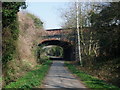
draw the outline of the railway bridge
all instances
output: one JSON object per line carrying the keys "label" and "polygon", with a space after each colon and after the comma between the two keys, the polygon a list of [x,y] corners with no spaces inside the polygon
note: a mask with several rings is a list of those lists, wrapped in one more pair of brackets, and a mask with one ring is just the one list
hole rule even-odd
{"label": "railway bridge", "polygon": [[42,40],[39,44],[39,46],[42,45],[48,46],[49,45],[54,45],[59,46],[63,48],[63,56],[64,54],[63,58],[66,60],[74,60],[75,59],[75,55],[76,41],[77,41],[76,38],[76,29],[72,28],[69,28],[65,29],[53,29],[45,30],[45,34],[42,36]]}

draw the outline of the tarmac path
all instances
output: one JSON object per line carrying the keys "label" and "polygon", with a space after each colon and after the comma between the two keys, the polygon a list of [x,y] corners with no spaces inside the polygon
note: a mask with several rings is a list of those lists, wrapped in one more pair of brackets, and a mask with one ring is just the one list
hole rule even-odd
{"label": "tarmac path", "polygon": [[76,77],[72,75],[72,73],[67,70],[64,66],[64,61],[61,61],[57,60],[52,62],[54,63],[52,64],[48,73],[47,76],[46,76],[42,86],[45,88],[86,88],[81,82],[80,80],[76,79]]}

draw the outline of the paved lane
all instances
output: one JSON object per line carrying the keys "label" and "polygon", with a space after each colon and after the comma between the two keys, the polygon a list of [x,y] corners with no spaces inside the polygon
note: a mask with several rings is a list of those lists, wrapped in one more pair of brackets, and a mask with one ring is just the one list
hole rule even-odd
{"label": "paved lane", "polygon": [[85,88],[85,86],[81,83],[80,82],[80,81],[75,78],[64,66],[64,61],[53,61],[53,63],[48,73],[48,74],[45,79],[42,86],[45,88]]}

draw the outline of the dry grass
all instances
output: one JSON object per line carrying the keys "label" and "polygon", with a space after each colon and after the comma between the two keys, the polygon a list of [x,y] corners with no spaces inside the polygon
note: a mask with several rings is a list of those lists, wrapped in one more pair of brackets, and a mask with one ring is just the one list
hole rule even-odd
{"label": "dry grass", "polygon": [[35,64],[36,66],[36,63],[35,58],[33,54],[34,48],[39,42],[41,40],[40,36],[41,36],[44,30],[41,28],[36,28],[34,22],[32,18],[28,16],[26,12],[24,13],[19,12],[18,14],[19,18],[20,29],[20,33],[18,43],[18,50],[20,59],[28,61],[32,63],[34,67]]}
{"label": "dry grass", "polygon": [[13,82],[15,81],[20,77],[22,76],[27,72],[31,70],[37,65],[35,53],[34,54],[35,50],[35,49],[37,45],[37,43],[38,45],[41,39],[40,37],[44,32],[44,31],[41,26],[41,28],[36,28],[34,22],[32,18],[27,15],[27,12],[19,12],[18,14],[19,28],[20,32],[19,33],[19,37],[17,43],[17,50],[15,59],[9,62],[8,61],[7,71],[6,69],[7,74],[5,79],[7,80],[7,85],[9,82]]}
{"label": "dry grass", "polygon": [[117,86],[119,86],[120,84],[120,80],[119,76],[120,78],[119,69],[120,65],[119,62],[120,58],[116,58],[118,59],[109,60],[105,62],[101,63],[103,62],[99,63],[97,63],[92,66],[88,63],[89,64],[87,64],[83,67],[82,68],[79,64],[79,61],[75,61],[70,63],[76,65],[77,69],[78,69],[87,73],[95,77],[105,81],[109,83],[111,83]]}

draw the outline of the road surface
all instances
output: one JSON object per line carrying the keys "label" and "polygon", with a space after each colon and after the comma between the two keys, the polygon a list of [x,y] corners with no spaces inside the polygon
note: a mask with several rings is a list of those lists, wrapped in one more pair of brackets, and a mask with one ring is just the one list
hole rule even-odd
{"label": "road surface", "polygon": [[42,86],[44,88],[85,88],[85,86],[79,81],[81,80],[78,80],[74,77],[76,76],[71,75],[73,74],[67,70],[64,66],[64,61],[63,61],[55,60],[57,61],[53,61],[53,62],[52,66],[51,66],[49,71],[46,77],[45,78],[45,79]]}

